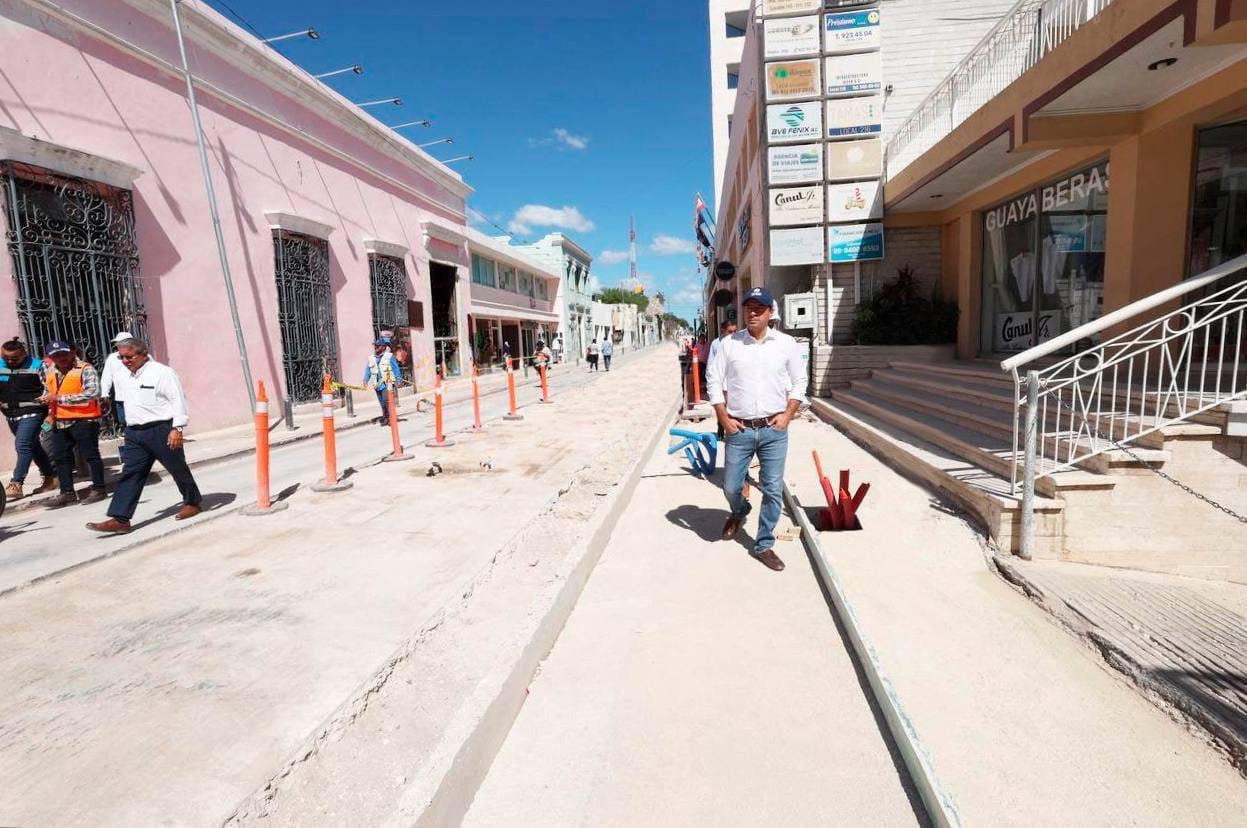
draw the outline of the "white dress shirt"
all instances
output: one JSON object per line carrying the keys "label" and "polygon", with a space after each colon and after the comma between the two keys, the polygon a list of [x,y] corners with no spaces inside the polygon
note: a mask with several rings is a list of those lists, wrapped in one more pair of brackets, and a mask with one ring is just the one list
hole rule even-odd
{"label": "white dress shirt", "polygon": [[122,365],[118,353],[114,350],[107,357],[99,375],[100,383],[100,394],[101,398],[109,397],[110,391],[117,391],[116,396],[117,402],[124,402],[124,398],[120,394],[120,389],[115,388],[116,379],[119,374],[126,370]]}
{"label": "white dress shirt", "polygon": [[727,411],[731,416],[744,419],[754,419],[772,416],[786,410],[790,399],[804,404],[807,385],[805,366],[797,343],[791,336],[771,328],[760,343],[745,328],[736,333],[716,341],[718,348],[714,350],[707,368],[707,384],[709,400],[712,405],[724,404],[726,395]]}
{"label": "white dress shirt", "polygon": [[184,392],[177,374],[172,368],[149,358],[135,374],[123,367],[113,378],[118,398],[125,400],[125,416],[127,424],[138,425],[171,420],[174,427],[184,427],[188,421],[188,410]]}

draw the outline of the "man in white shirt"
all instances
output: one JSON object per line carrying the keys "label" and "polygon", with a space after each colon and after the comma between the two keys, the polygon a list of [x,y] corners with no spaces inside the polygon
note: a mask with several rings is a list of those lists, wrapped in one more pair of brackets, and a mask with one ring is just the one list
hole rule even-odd
{"label": "man in white shirt", "polygon": [[147,345],[142,341],[133,338],[117,343],[117,354],[123,368],[114,378],[115,386],[126,403],[126,425],[121,477],[108,510],[108,521],[87,524],[88,529],[107,534],[123,534],[130,531],[132,518],[153,465],[158,461],[172,476],[182,496],[183,504],[175,516],[175,520],[185,520],[200,513],[201,494],[186,461],[183,449],[183,430],[188,421],[188,410],[180,380],[174,370],[150,358]]}
{"label": "man in white shirt", "polygon": [[774,301],[767,288],[757,287],[746,293],[743,306],[746,329],[720,340],[707,369],[708,396],[725,435],[725,466],[723,487],[731,512],[721,536],[730,540],[739,530],[752,506],[742,493],[749,465],[756,454],[760,463],[759,482],[763,497],[753,555],[773,571],[783,571],[784,565],[774,551],[774,530],[782,511],[782,491],[790,422],[804,404],[807,381],[804,364],[794,338],[769,327]]}
{"label": "man in white shirt", "polygon": [[100,397],[106,404],[111,392],[113,403],[113,412],[118,424],[124,429],[126,423],[125,418],[124,399],[115,384],[117,375],[125,370],[122,365],[117,353],[116,348],[119,343],[134,338],[129,331],[121,331],[112,340],[114,350],[107,357],[103,366],[99,373],[100,389]]}
{"label": "man in white shirt", "polygon": [[[729,319],[723,321],[720,326],[720,336],[710,343],[707,367],[714,360],[722,341],[733,334],[737,333],[737,325],[735,320]],[[725,438],[725,434],[722,424],[717,426],[717,437],[721,441]]]}

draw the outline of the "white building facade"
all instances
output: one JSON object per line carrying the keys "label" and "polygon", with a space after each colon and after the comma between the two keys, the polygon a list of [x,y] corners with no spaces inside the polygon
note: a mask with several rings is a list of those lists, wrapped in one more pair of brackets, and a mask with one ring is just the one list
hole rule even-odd
{"label": "white building facade", "polygon": [[747,0],[709,0],[708,8],[710,51],[710,72],[715,193],[713,204],[720,198],[730,139],[729,127],[736,103],[736,91],[751,2]]}
{"label": "white building facade", "polygon": [[565,359],[574,362],[583,357],[592,331],[591,267],[592,255],[562,233],[551,233],[535,243],[521,248],[527,254],[561,275],[554,303],[555,312],[560,316]]}

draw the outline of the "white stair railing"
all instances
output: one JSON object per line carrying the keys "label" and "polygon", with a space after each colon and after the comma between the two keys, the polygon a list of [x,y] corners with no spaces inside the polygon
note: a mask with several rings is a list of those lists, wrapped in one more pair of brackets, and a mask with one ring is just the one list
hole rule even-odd
{"label": "white stair railing", "polygon": [[[1138,301],[1001,362],[1003,369],[1012,373],[1015,388],[1012,466],[1013,491],[1023,488],[1023,555],[1028,551],[1028,523],[1033,513],[1033,480],[1076,466],[1092,458],[1235,399],[1247,397],[1247,287],[1247,254],[1221,264],[1205,274]],[[1051,364],[1040,362],[1070,347],[1142,317],[1149,319],[1133,328]],[[1185,298],[1189,303],[1165,313],[1162,308]]]}

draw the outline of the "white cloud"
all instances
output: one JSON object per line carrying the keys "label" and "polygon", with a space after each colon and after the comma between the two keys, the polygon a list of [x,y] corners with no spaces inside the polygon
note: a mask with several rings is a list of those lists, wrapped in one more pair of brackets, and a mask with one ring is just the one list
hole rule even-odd
{"label": "white cloud", "polygon": [[528,142],[530,147],[555,146],[561,151],[569,150],[576,151],[582,151],[587,149],[590,139],[586,136],[577,135],[564,128],[560,127],[554,129],[550,135],[539,139],[530,138]]}
{"label": "white cloud", "polygon": [[573,230],[584,233],[592,232],[595,228],[594,223],[585,217],[577,207],[565,206],[561,208],[530,204],[522,206],[515,214],[508,224],[508,231],[520,235],[530,235],[534,227],[550,227]]}
{"label": "white cloud", "polygon": [[466,207],[466,213],[470,223],[474,225],[486,225],[491,224],[490,218],[480,211],[470,206]]}
{"label": "white cloud", "polygon": [[686,240],[682,238],[660,234],[655,236],[650,246],[650,252],[660,255],[673,255],[690,254],[694,252],[694,242],[690,239]]}
{"label": "white cloud", "polygon": [[629,254],[627,251],[603,250],[597,258],[597,262],[604,265],[612,265],[621,263],[629,260]]}
{"label": "white cloud", "polygon": [[563,128],[556,128],[554,131],[554,137],[561,147],[574,150],[585,150],[589,142],[589,138],[585,136],[578,136],[571,133],[567,130]]}

